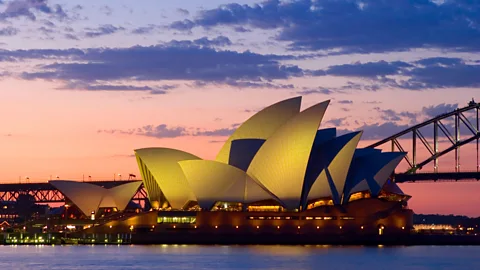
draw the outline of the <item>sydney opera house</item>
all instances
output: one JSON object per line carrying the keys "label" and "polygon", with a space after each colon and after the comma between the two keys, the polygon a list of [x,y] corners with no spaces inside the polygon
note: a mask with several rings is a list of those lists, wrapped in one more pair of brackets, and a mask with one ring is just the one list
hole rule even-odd
{"label": "sydney opera house", "polygon": [[[389,178],[406,153],[398,152],[385,152],[375,149],[357,147],[362,135],[362,131],[338,135],[335,128],[318,129],[329,104],[328,100],[301,111],[301,97],[295,97],[274,104],[258,112],[242,124],[226,141],[214,160],[204,160],[194,154],[170,148],[146,148],[134,150],[151,208],[149,211],[128,216],[121,219],[114,219],[97,228],[95,232],[105,232],[114,227],[119,231],[180,232],[184,234],[207,233],[252,234],[256,233],[337,235],[342,234],[396,234],[407,233],[412,226],[412,212],[407,206],[408,196]],[[91,188],[88,192],[91,196],[74,195],[79,189],[61,181],[51,182],[86,215],[98,212],[101,208],[110,207],[121,213],[141,183],[126,184],[113,189]]]}

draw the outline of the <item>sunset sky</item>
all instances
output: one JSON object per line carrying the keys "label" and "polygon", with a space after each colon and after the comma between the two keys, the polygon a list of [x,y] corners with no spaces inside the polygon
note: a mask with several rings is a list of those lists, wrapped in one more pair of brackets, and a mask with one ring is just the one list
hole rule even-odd
{"label": "sunset sky", "polygon": [[[178,148],[208,159],[214,158],[222,143],[237,125],[264,107],[286,98],[303,95],[303,108],[330,99],[331,103],[321,127],[337,127],[341,133],[364,129],[362,146],[372,143],[432,117],[466,105],[473,98],[480,99],[480,1],[450,0],[363,0],[294,0],[286,1],[228,0],[134,1],[0,0],[0,162],[2,170],[0,182],[23,181],[28,176],[31,181],[45,181],[57,175],[63,179],[81,179],[90,175],[95,179],[112,179],[114,175],[139,174],[132,149],[155,146]],[[480,216],[480,182],[454,183],[401,184],[401,188],[413,197],[409,205],[418,213],[450,213]],[[462,170],[476,170],[474,145],[461,150]],[[452,154],[440,159],[440,170],[454,170]],[[442,148],[449,145],[443,139]]]}

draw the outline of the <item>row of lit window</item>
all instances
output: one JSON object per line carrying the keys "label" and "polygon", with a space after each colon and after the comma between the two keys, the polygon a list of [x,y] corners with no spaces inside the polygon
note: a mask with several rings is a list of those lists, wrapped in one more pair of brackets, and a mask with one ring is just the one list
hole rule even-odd
{"label": "row of lit window", "polygon": [[0,214],[0,219],[9,219],[16,218],[19,216],[16,214],[2,214],[1,216]]}
{"label": "row of lit window", "polygon": [[157,219],[157,223],[178,223],[191,224],[196,222],[196,217],[158,217]]}
{"label": "row of lit window", "polygon": [[301,218],[297,216],[295,217],[284,216],[280,217],[274,217],[268,216],[270,217],[256,216],[250,216],[246,218],[252,220],[298,220]]}
{"label": "row of lit window", "polygon": [[[284,217],[272,217],[254,216],[250,216],[246,218],[252,220],[298,220],[302,219],[309,220],[337,220],[337,217],[297,217],[299,216],[293,217],[286,216]],[[350,217],[342,216],[343,217],[339,217],[339,219],[344,220],[351,220],[355,219],[354,217]]]}
{"label": "row of lit window", "polygon": [[[385,226],[381,226],[379,229],[383,231],[385,228]],[[363,230],[366,228],[364,226],[360,226],[360,229]],[[216,229],[218,229],[218,225],[214,225],[216,226],[212,226]],[[237,225],[235,226],[233,226],[237,229],[239,229],[239,226]],[[256,226],[255,225],[256,229],[260,229],[260,226]],[[342,230],[343,228],[343,226],[339,226],[339,229]],[[400,228],[403,230],[405,230],[405,227],[403,226]],[[176,225],[173,225],[172,228],[176,229]],[[280,226],[276,226],[277,229],[279,229],[282,227]],[[301,226],[297,226],[297,229],[301,229]],[[316,226],[316,229],[320,229],[320,226]],[[130,228],[132,231],[133,227],[133,226],[131,226]],[[195,224],[194,228],[196,229],[197,227]],[[154,226],[151,227],[154,228]]]}

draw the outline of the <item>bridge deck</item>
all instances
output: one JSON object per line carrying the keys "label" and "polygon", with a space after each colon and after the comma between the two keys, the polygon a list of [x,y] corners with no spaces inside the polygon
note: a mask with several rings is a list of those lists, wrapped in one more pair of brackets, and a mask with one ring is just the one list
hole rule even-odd
{"label": "bridge deck", "polygon": [[441,181],[480,181],[480,172],[442,172],[440,173],[427,173],[399,174],[395,174],[394,178],[396,183],[414,182]]}
{"label": "bridge deck", "polygon": [[[16,201],[21,194],[28,194],[34,197],[35,201],[38,203],[50,203],[63,202],[65,199],[62,193],[59,191],[48,182],[42,182],[38,183],[0,183],[0,202],[5,201]],[[111,188],[123,184],[140,181],[138,180],[120,180],[118,181],[85,181],[83,182],[101,186],[105,188]],[[145,201],[147,195],[142,185],[134,196],[132,200],[137,201]]]}
{"label": "bridge deck", "polygon": [[[56,190],[50,183],[46,182],[37,182],[35,183],[0,183],[0,192],[15,191],[19,191],[40,190]],[[98,185],[107,188],[111,188],[119,185],[128,183],[132,182],[141,181],[139,180],[122,180],[118,181],[84,181],[84,183],[88,183]]]}

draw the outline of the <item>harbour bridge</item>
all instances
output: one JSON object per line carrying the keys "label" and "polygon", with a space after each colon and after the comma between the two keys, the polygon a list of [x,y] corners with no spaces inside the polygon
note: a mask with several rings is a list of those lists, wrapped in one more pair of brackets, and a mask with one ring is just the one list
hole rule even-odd
{"label": "harbour bridge", "polygon": [[[479,143],[480,135],[480,121],[479,117],[480,103],[476,103],[472,100],[467,106],[435,117],[413,126],[368,146],[368,148],[386,148],[390,151],[408,152],[404,159],[407,169],[402,172],[396,172],[391,176],[396,183],[431,181],[480,181]],[[21,194],[30,194],[37,203],[53,203],[64,202],[64,195],[47,182],[41,183],[6,183],[0,184],[0,202],[11,201],[16,201]],[[466,149],[470,163],[476,162],[476,168],[469,171],[460,171],[460,153],[461,147],[471,146]],[[128,180],[94,181],[90,180],[85,182],[109,188],[136,180]],[[450,153],[454,153],[453,168],[440,170],[439,159]],[[138,203],[146,200],[147,194],[142,185],[134,196],[132,200]],[[421,172],[428,165],[433,165],[433,171]],[[420,159],[421,154],[426,152],[427,156]],[[475,157],[471,160],[472,152]],[[444,144],[448,145],[442,148]]]}

